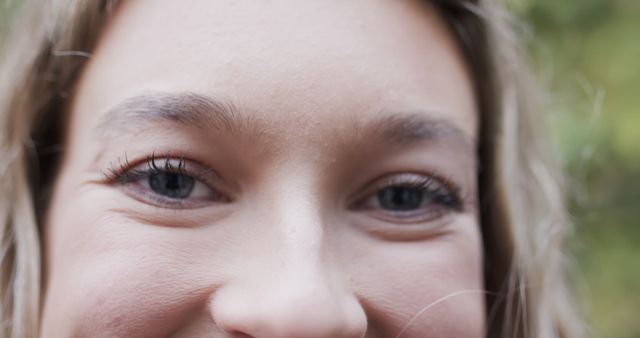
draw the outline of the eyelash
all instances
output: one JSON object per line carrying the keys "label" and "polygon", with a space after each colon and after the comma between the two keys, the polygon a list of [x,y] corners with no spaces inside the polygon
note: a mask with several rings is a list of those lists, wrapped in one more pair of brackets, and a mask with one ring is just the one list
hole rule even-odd
{"label": "eyelash", "polygon": [[183,157],[177,158],[178,162],[177,169],[171,163],[171,159],[176,159],[169,154],[165,157],[163,157],[165,164],[163,169],[159,167],[156,162],[157,159],[155,153],[149,156],[141,163],[147,163],[147,169],[138,169],[138,165],[132,165],[125,154],[124,163],[120,158],[117,164],[111,163],[110,167],[106,173],[104,174],[108,181],[123,184],[134,182],[152,175],[164,173],[169,173],[186,174],[184,170],[186,163]]}
{"label": "eyelash", "polygon": [[425,192],[431,196],[438,203],[454,211],[461,211],[463,208],[463,200],[460,188],[448,179],[442,179],[437,177],[436,175],[431,174],[426,176],[418,176],[399,185],[405,187],[420,190]]}
{"label": "eyelash", "polygon": [[[447,214],[455,212],[463,212],[465,204],[465,199],[459,187],[449,179],[445,179],[435,174],[397,174],[395,175],[388,175],[382,179],[378,179],[378,184],[374,183],[373,188],[368,190],[366,194],[352,205],[352,209],[375,212],[381,220],[397,223],[421,223],[433,221]],[[369,208],[365,205],[373,199],[380,198],[379,194],[384,190],[391,188],[401,188],[412,190],[426,196],[429,200],[428,205],[415,210],[385,210],[382,208]],[[380,200],[374,202],[380,203]]]}
{"label": "eyelash", "polygon": [[[127,192],[134,198],[142,202],[155,206],[170,209],[187,209],[202,206],[212,202],[227,202],[231,200],[212,184],[208,183],[215,174],[211,171],[206,169],[196,173],[188,169],[188,161],[183,156],[177,157],[168,154],[159,158],[153,153],[144,160],[137,163],[130,163],[125,153],[124,163],[120,158],[116,164],[111,164],[109,169],[104,174],[107,183],[120,185],[126,188]],[[199,187],[205,186],[208,191],[206,198],[199,198],[195,197],[187,198],[178,198],[166,196],[150,191],[151,187],[144,187],[144,182],[152,177],[160,174],[175,174],[187,176],[194,180]],[[164,162],[164,165],[159,165],[158,162]],[[137,185],[136,182],[143,182]]]}

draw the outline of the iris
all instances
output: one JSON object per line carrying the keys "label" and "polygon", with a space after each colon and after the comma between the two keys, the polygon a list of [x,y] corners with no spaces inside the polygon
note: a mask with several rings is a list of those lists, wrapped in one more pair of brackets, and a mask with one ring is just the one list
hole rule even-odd
{"label": "iris", "polygon": [[377,194],[378,204],[384,209],[394,211],[406,211],[418,209],[423,204],[424,196],[424,191],[410,187],[392,186],[380,190]]}
{"label": "iris", "polygon": [[188,197],[194,189],[195,181],[193,177],[178,173],[156,173],[149,176],[149,186],[157,194],[171,198],[178,199],[183,199]]}

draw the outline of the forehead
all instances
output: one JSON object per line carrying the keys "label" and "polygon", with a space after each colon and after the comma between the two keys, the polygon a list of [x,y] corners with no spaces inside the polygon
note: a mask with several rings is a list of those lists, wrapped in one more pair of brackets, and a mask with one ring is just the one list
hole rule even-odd
{"label": "forehead", "polygon": [[129,97],[152,91],[173,92],[193,92],[232,100],[243,112],[271,122],[273,128],[328,130],[346,119],[369,119],[384,111],[423,111],[435,118],[450,121],[474,140],[476,132],[476,111],[472,85],[464,62],[451,35],[434,8],[424,1],[396,0],[311,1],[307,0],[222,0],[160,1],[140,0],[120,3],[82,78],[74,107],[74,121],[84,127],[98,124],[101,114]]}

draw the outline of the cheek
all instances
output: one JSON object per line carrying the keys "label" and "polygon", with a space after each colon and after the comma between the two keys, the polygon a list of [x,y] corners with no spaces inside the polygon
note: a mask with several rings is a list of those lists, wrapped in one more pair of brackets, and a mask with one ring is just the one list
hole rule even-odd
{"label": "cheek", "polygon": [[[47,300],[45,322],[57,323],[53,326],[61,325],[65,331],[82,336],[94,336],[99,333],[109,336],[124,336],[151,337],[164,336],[188,317],[193,308],[193,304],[199,303],[203,295],[199,295],[197,286],[191,281],[185,280],[179,276],[161,272],[169,264],[142,259],[135,254],[113,254],[108,260],[94,261],[91,267],[72,269],[66,271],[71,276],[53,277],[48,292],[52,295]],[[134,270],[135,266],[146,264],[144,269]],[[129,261],[122,264],[116,260]]]}
{"label": "cheek", "polygon": [[360,290],[360,297],[367,300],[371,322],[381,326],[386,335],[394,337],[401,333],[401,337],[463,337],[467,338],[484,337],[485,303],[482,268],[482,251],[477,224],[470,218],[452,225],[464,230],[457,230],[441,237],[422,242],[376,243],[360,247],[361,252],[354,253],[352,257],[366,257],[351,261],[350,269],[355,289]]}
{"label": "cheek", "polygon": [[[166,336],[199,309],[219,282],[220,276],[205,273],[206,269],[200,267],[205,250],[198,247],[204,244],[193,240],[193,235],[170,228],[157,227],[136,223],[117,215],[110,216],[105,205],[83,205],[84,201],[101,201],[97,193],[63,206],[51,206],[54,211],[47,221],[46,250],[48,274],[47,291],[43,316],[43,331],[50,336],[122,336],[151,337]],[[208,247],[209,254],[216,255],[215,251]]]}

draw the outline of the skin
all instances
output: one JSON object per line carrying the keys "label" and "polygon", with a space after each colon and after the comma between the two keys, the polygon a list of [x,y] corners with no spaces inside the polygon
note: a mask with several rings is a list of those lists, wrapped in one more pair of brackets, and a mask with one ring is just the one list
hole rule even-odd
{"label": "skin", "polygon": [[[432,6],[419,1],[360,0],[188,1],[137,0],[120,4],[82,75],[70,106],[64,158],[45,223],[46,289],[41,335],[45,337],[483,337],[485,322],[481,244],[476,201],[476,165],[477,109],[470,75],[451,33]],[[118,171],[149,168],[149,156],[159,167],[184,161],[184,172],[197,180],[193,196],[179,201],[158,197],[145,177],[126,181],[116,178]],[[459,193],[461,203],[454,209],[439,200],[429,200],[410,212],[383,209],[376,197],[383,187],[405,185],[407,180],[427,180],[450,194]]]}

